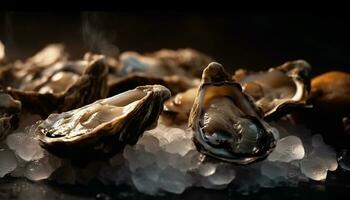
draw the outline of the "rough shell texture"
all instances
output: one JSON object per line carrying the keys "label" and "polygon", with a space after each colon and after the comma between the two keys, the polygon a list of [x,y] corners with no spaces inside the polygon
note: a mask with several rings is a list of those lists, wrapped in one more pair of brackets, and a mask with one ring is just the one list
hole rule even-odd
{"label": "rough shell texture", "polygon": [[119,64],[119,68],[118,72],[121,76],[136,72],[141,72],[149,75],[161,77],[164,76],[175,75],[195,77],[200,77],[203,69],[208,63],[212,61],[210,57],[192,49],[183,49],[175,50],[163,49],[158,51],[141,55],[135,52],[125,52],[120,55]]}
{"label": "rough shell texture", "polygon": [[21,102],[18,101],[13,99],[10,95],[4,93],[0,93],[0,141],[4,139],[11,131],[15,130],[18,126],[19,117],[21,109]]}
{"label": "rough shell texture", "polygon": [[189,125],[194,132],[194,141],[198,149],[203,153],[212,157],[222,160],[238,164],[247,164],[266,157],[273,149],[276,143],[270,126],[262,120],[260,114],[251,97],[244,94],[239,84],[231,80],[231,78],[220,64],[216,63],[212,63],[203,71],[202,80],[195,101],[191,110],[189,121]]}
{"label": "rough shell texture", "polygon": [[233,77],[236,80],[242,85],[244,92],[253,97],[256,104],[261,108],[264,113],[264,118],[267,120],[273,120],[286,114],[293,108],[300,107],[305,107],[307,98],[308,98],[310,90],[310,73],[311,67],[306,61],[300,60],[285,62],[284,64],[275,68],[272,68],[267,71],[255,72],[241,69],[236,71]]}
{"label": "rough shell texture", "polygon": [[65,111],[85,105],[101,98],[105,98],[108,92],[107,81],[108,69],[104,62],[104,57],[100,56],[94,60],[90,61],[85,61],[69,62],[65,60],[60,46],[49,46],[40,53],[29,59],[23,64],[11,66],[5,69],[1,70],[0,75],[3,89],[14,98],[21,101],[24,109],[29,111],[29,112],[46,116],[53,112],[58,112]]}
{"label": "rough shell texture", "polygon": [[38,136],[42,146],[58,156],[74,158],[79,160],[79,156],[84,155],[90,159],[95,158],[95,159],[108,157],[123,149],[126,144],[134,145],[145,130],[155,126],[159,115],[163,108],[163,102],[171,96],[170,91],[165,87],[158,85],[149,85],[147,86],[141,86],[134,89],[106,99],[102,99],[81,108],[58,114],[52,114],[44,121],[39,124],[35,131]]}

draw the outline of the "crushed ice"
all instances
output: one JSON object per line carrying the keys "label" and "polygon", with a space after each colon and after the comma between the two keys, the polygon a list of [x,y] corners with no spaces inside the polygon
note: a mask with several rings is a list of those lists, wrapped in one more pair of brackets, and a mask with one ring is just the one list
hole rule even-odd
{"label": "crushed ice", "polygon": [[[147,131],[135,146],[126,146],[124,152],[113,157],[107,162],[99,162],[91,163],[83,168],[73,167],[69,161],[60,159],[50,154],[39,146],[38,142],[28,129],[21,128],[7,137],[0,145],[0,177],[7,175],[17,177],[24,177],[34,181],[43,180],[49,178],[62,184],[86,184],[95,178],[106,184],[113,184],[117,185],[126,184],[133,185],[138,191],[152,195],[159,195],[165,192],[180,194],[190,187],[202,187],[212,189],[220,189],[236,185],[239,192],[248,193],[254,188],[265,187],[274,187],[280,184],[295,186],[302,181],[315,180],[320,181],[326,179],[328,171],[337,170],[338,164],[335,151],[324,143],[321,135],[311,135],[310,131],[301,126],[296,126],[282,120],[273,124],[279,132],[279,139],[276,148],[264,161],[245,166],[238,166],[209,159],[197,152],[191,138],[191,132],[186,126],[170,127],[166,126],[160,121],[155,129]],[[26,123],[33,123],[32,120]]]}

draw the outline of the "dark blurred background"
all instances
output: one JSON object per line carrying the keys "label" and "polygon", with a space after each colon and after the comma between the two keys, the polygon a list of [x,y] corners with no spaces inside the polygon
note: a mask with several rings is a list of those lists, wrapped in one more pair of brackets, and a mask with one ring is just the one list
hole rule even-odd
{"label": "dark blurred background", "polygon": [[[348,14],[334,13],[327,13],[291,12],[287,13],[275,12],[271,13],[253,12],[39,12],[2,12],[0,16],[0,40],[5,44],[7,56],[10,60],[21,59],[31,56],[46,45],[50,43],[65,43],[68,51],[73,59],[82,57],[86,51],[92,51],[98,53],[109,53],[113,54],[118,51],[131,50],[141,52],[147,52],[167,48],[173,49],[190,47],[206,53],[231,70],[240,67],[261,70],[279,65],[289,60],[304,59],[314,67],[311,75],[315,76],[328,70],[340,70],[350,72],[350,32],[348,27],[350,20]],[[37,199],[96,199],[100,193],[109,195],[98,199],[195,199],[199,198],[206,199],[218,198],[223,199],[337,199],[348,199],[350,186],[349,175],[338,172],[330,173],[325,184],[318,184],[312,183],[296,188],[285,187],[270,189],[265,189],[253,195],[243,196],[231,190],[217,191],[196,189],[187,191],[180,196],[171,195],[157,198],[144,196],[137,193],[129,193],[130,189],[123,190],[99,185],[62,187],[53,185],[49,183],[34,183],[21,179],[0,180],[0,199],[26,199],[30,197]]]}
{"label": "dark blurred background", "polygon": [[88,50],[97,52],[106,51],[111,47],[118,47],[119,51],[132,50],[143,52],[155,51],[164,48],[179,48],[192,47],[209,55],[231,69],[238,67],[245,67],[253,69],[263,69],[279,65],[286,61],[296,59],[306,59],[313,67],[313,76],[329,70],[341,70],[349,72],[350,60],[350,53],[349,49],[350,39],[349,23],[350,19],[347,14],[329,13],[289,12],[285,13],[273,12],[269,13],[255,12],[35,12],[3,12],[0,19],[0,39],[6,46],[8,55],[11,59],[24,58],[32,55],[49,43],[62,42],[66,44],[68,52],[75,58],[80,58]]}

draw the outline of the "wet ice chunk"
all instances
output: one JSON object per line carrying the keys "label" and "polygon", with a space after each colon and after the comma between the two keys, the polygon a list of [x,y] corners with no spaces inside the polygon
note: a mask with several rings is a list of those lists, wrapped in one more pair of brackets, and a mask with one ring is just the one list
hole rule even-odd
{"label": "wet ice chunk", "polygon": [[321,159],[326,163],[327,167],[327,169],[331,171],[335,171],[337,169],[338,165],[338,163],[336,159],[336,152],[331,149],[330,147],[326,146],[319,146],[319,147],[312,149],[314,150],[310,153],[309,157],[313,157],[313,158],[317,157]]}
{"label": "wet ice chunk", "polygon": [[209,182],[214,185],[226,185],[230,183],[235,177],[236,175],[235,170],[234,170],[232,165],[226,164],[222,164],[218,165],[214,174],[208,177]]}
{"label": "wet ice chunk", "polygon": [[59,163],[55,163],[55,162],[59,162],[58,160],[50,162],[50,157],[46,156],[44,158],[30,162],[26,167],[25,176],[26,177],[30,180],[36,181],[45,179],[49,178],[51,174],[55,171],[55,169],[59,167]]}
{"label": "wet ice chunk", "polygon": [[151,166],[149,166],[143,169],[136,169],[133,173],[131,177],[132,182],[137,189],[142,192],[151,195],[155,195],[159,190],[159,185],[158,181],[159,175],[159,171],[155,165]]}
{"label": "wet ice chunk", "polygon": [[182,156],[183,156],[189,151],[194,148],[193,143],[191,140],[187,139],[182,139],[180,140],[175,140],[175,141],[171,143],[166,145],[165,147],[167,152],[172,153],[176,153],[181,155]]}
{"label": "wet ice chunk", "polygon": [[277,162],[270,162],[266,161],[262,163],[261,168],[261,174],[266,176],[267,177],[271,179],[275,179],[279,177],[286,177],[287,175],[287,169],[283,166]]}
{"label": "wet ice chunk", "polygon": [[13,152],[13,151],[10,150],[0,149],[0,177],[4,177],[7,174],[11,172],[16,169],[17,165],[17,161],[15,156]]}
{"label": "wet ice chunk", "polygon": [[212,163],[204,163],[202,164],[198,167],[198,171],[200,175],[205,176],[209,176],[215,173],[216,169],[216,165]]}
{"label": "wet ice chunk", "polygon": [[159,176],[159,183],[161,188],[165,191],[173,193],[179,194],[183,193],[186,188],[191,185],[192,185],[191,181],[191,177],[185,173],[180,172],[179,170],[172,167],[168,167],[162,171]]}
{"label": "wet ice chunk", "polygon": [[10,135],[7,137],[6,142],[10,149],[14,150],[17,155],[22,159],[26,161],[36,160],[42,158],[43,156],[43,150],[40,146],[38,141],[22,132],[18,132]]}
{"label": "wet ice chunk", "polygon": [[300,162],[301,170],[301,172],[309,178],[314,180],[318,181],[326,179],[327,175],[327,169],[328,171],[327,165],[323,160],[317,157],[314,158],[304,159]]}
{"label": "wet ice chunk", "polygon": [[303,158],[305,154],[305,151],[302,142],[298,137],[294,136],[288,136],[279,140],[273,152],[268,156],[268,160],[271,161],[290,162],[294,160],[299,160]]}

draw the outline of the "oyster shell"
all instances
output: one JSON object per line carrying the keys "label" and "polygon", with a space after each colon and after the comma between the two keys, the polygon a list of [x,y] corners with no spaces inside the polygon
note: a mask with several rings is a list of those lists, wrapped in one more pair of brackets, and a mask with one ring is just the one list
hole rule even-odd
{"label": "oyster shell", "polygon": [[189,121],[189,125],[194,132],[194,142],[198,150],[205,154],[218,159],[238,164],[247,164],[257,160],[265,158],[274,148],[276,142],[273,133],[273,129],[267,123],[262,120],[257,108],[252,100],[248,96],[243,93],[240,85],[232,80],[221,65],[217,63],[212,63],[203,71],[202,80],[195,101],[191,110]]}
{"label": "oyster shell", "polygon": [[295,61],[287,62],[278,67],[269,69],[268,71],[256,72],[247,71],[242,69],[236,71],[233,78],[241,84],[244,92],[253,97],[257,106],[261,108],[264,114],[264,118],[267,120],[275,119],[287,113],[291,108],[300,107],[304,107],[310,91],[310,73],[311,67],[305,60],[297,60]]}
{"label": "oyster shell", "polygon": [[347,116],[350,112],[350,74],[345,72],[337,71],[331,71],[320,75],[312,79],[311,86],[311,92],[310,97],[308,101],[314,105],[315,109],[319,110],[326,113],[334,115]]}
{"label": "oyster shell", "polygon": [[161,117],[164,123],[169,124],[167,125],[176,124],[180,124],[188,122],[188,120],[190,113],[192,107],[197,94],[198,87],[194,87],[187,90],[183,92],[179,93],[172,97],[164,103],[164,110],[162,113]]}
{"label": "oyster shell", "polygon": [[118,74],[122,76],[127,75],[131,73],[140,72],[153,76],[160,77],[174,75],[196,77],[200,77],[203,69],[207,64],[213,60],[209,57],[193,49],[183,49],[175,50],[163,49],[149,54],[141,55],[135,52],[125,52],[120,55],[119,61]]}
{"label": "oyster shell", "polygon": [[21,101],[24,109],[28,110],[29,112],[46,116],[51,113],[65,111],[85,105],[101,98],[105,98],[108,92],[107,81],[108,68],[104,63],[104,57],[100,56],[91,61],[82,60],[80,61],[66,61],[62,47],[58,45],[52,45],[47,47],[39,53],[29,59],[23,64],[14,63],[14,65],[0,71],[0,79],[2,83],[3,90],[10,94],[12,97]]}
{"label": "oyster shell", "polygon": [[118,94],[142,85],[151,85],[156,84],[163,85],[170,90],[172,94],[176,94],[184,91],[199,84],[199,79],[190,79],[186,77],[181,77],[176,75],[170,76],[160,77],[156,77],[138,73],[134,73],[124,77],[109,76],[108,83],[109,92],[108,96],[113,96],[116,94]]}
{"label": "oyster shell", "polygon": [[13,99],[10,95],[4,93],[0,93],[0,141],[4,139],[11,131],[15,130],[18,126],[19,117],[21,109],[21,102]]}
{"label": "oyster shell", "polygon": [[90,158],[104,158],[112,155],[122,150],[126,144],[134,145],[145,130],[155,126],[159,115],[163,108],[163,102],[171,96],[170,91],[162,85],[150,85],[139,87],[106,99],[102,99],[80,108],[58,114],[52,114],[44,121],[39,124],[35,130],[35,132],[39,137],[40,144],[51,152],[59,156],[74,158],[85,157],[85,155]]}

